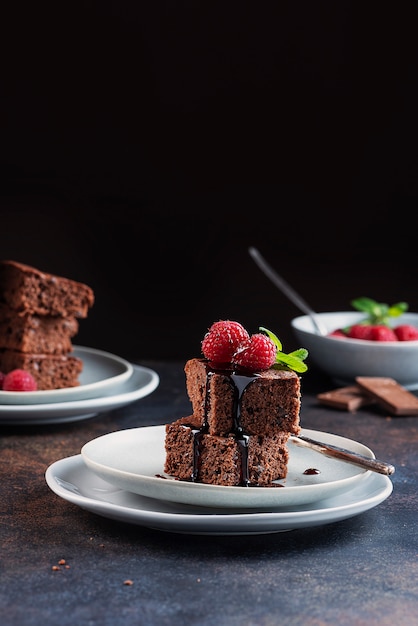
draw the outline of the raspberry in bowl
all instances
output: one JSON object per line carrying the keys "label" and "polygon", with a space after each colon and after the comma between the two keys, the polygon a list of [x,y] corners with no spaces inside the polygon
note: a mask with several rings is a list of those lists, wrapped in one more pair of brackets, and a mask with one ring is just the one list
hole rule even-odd
{"label": "raspberry in bowl", "polygon": [[311,318],[307,314],[291,319],[291,326],[296,339],[305,346],[309,353],[308,363],[325,373],[338,385],[349,385],[354,383],[357,376],[381,377],[392,378],[409,390],[418,390],[418,313],[408,312],[408,305],[403,302],[391,306],[379,303],[369,298],[359,298],[350,302],[356,311],[317,312],[316,316],[327,331],[326,336],[317,333]]}

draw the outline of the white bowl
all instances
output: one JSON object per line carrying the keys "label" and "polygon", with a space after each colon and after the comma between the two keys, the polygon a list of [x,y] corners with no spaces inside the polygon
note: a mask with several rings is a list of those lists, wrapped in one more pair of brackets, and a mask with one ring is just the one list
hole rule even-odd
{"label": "white bowl", "polygon": [[[356,376],[391,377],[409,390],[418,389],[418,341],[381,342],[346,338],[323,336],[316,333],[312,320],[308,314],[291,319],[291,326],[300,347],[307,349],[309,354],[306,363],[309,367],[310,362],[340,385],[354,384]],[[328,332],[351,325],[364,319],[365,315],[360,312],[341,312],[317,313],[318,322],[323,325]],[[402,324],[410,324],[418,328],[418,313],[406,313],[393,320],[392,327]]]}

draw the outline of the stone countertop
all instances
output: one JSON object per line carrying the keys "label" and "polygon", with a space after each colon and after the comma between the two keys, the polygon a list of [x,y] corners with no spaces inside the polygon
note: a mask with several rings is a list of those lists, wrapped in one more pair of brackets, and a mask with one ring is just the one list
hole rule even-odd
{"label": "stone countertop", "polygon": [[362,442],[373,450],[377,457],[392,463],[397,469],[391,478],[394,492],[385,501],[366,512],[346,520],[315,527],[263,535],[212,536],[176,534],[115,521],[93,514],[56,496],[45,483],[45,471],[52,462],[79,453],[83,444],[95,437],[121,429],[163,424],[189,413],[190,407],[185,388],[182,362],[137,361],[159,373],[160,385],[151,395],[125,407],[76,422],[33,426],[0,426],[0,610],[2,626],[132,625],[266,625],[275,624],[308,626],[369,624],[411,626],[418,613],[417,541],[418,481],[418,417],[391,417],[374,407],[365,407],[352,414],[319,405],[315,394],[332,388],[330,381],[313,372],[302,379],[302,427],[338,434]]}

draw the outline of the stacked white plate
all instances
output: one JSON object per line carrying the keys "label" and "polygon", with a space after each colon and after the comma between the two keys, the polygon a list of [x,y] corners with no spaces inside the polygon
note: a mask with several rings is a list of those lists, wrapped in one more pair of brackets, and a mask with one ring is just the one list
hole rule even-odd
{"label": "stacked white plate", "polygon": [[[109,433],[86,443],[79,454],[53,463],[46,471],[46,482],[57,495],[93,513],[112,519],[170,532],[217,535],[228,535],[272,533],[336,522],[362,513],[378,505],[392,493],[393,485],[388,477],[321,454],[310,449],[289,443],[290,456],[287,477],[271,487],[226,487],[175,480],[164,473],[165,450],[164,446],[165,426],[149,426]],[[373,459],[374,453],[361,443],[333,434],[304,429],[301,434],[340,447]]]}
{"label": "stacked white plate", "polygon": [[159,378],[156,372],[148,368],[132,364],[126,360],[110,353],[87,347],[74,346],[73,355],[83,360],[83,370],[80,376],[80,385],[76,387],[44,391],[20,392],[0,391],[0,424],[41,424],[67,422],[85,419],[103,411],[113,410],[146,396],[156,389],[159,383]]}

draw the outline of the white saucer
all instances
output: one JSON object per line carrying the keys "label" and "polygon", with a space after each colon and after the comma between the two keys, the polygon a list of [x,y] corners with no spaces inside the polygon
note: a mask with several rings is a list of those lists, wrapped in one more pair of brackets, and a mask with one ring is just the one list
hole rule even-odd
{"label": "white saucer", "polygon": [[96,397],[103,394],[110,395],[122,383],[126,381],[133,375],[133,365],[124,359],[110,353],[87,347],[74,346],[72,355],[79,358],[83,361],[83,369],[79,377],[80,385],[76,387],[72,387],[50,390],[43,390],[28,392],[0,391],[0,405],[10,404],[14,405],[35,404],[55,403],[73,400],[81,400]]}
{"label": "white saucer", "polygon": [[[275,482],[284,488],[260,487],[229,487],[175,480],[164,473],[165,449],[165,425],[121,430],[97,437],[84,445],[81,450],[81,455],[89,469],[103,479],[120,488],[140,495],[197,506],[213,507],[268,508],[280,506],[297,506],[333,496],[355,486],[369,475],[371,471],[322,455],[314,450],[288,443],[289,452],[288,473],[286,478]],[[303,429],[302,434],[308,437],[338,446],[371,458],[375,457],[371,450],[358,442],[336,435]],[[317,468],[318,474],[303,474],[309,468]]]}
{"label": "white saucer", "polygon": [[19,405],[10,405],[0,406],[0,424],[15,425],[50,424],[76,421],[88,418],[101,412],[113,410],[131,403],[152,393],[157,387],[159,383],[159,375],[151,369],[137,365],[133,365],[133,373],[127,381],[121,383],[112,390],[107,390],[109,395],[103,394],[96,398],[55,403]]}
{"label": "white saucer", "polygon": [[291,510],[286,509],[258,512],[252,512],[229,509],[217,510],[172,503],[142,496],[122,490],[103,480],[88,469],[80,454],[57,461],[48,467],[45,476],[47,484],[53,492],[65,500],[93,513],[110,519],[168,532],[208,535],[239,535],[266,534],[332,523],[358,515],[380,504],[392,493],[393,487],[391,480],[386,476],[370,472],[357,486],[345,493],[308,505],[296,507]]}

